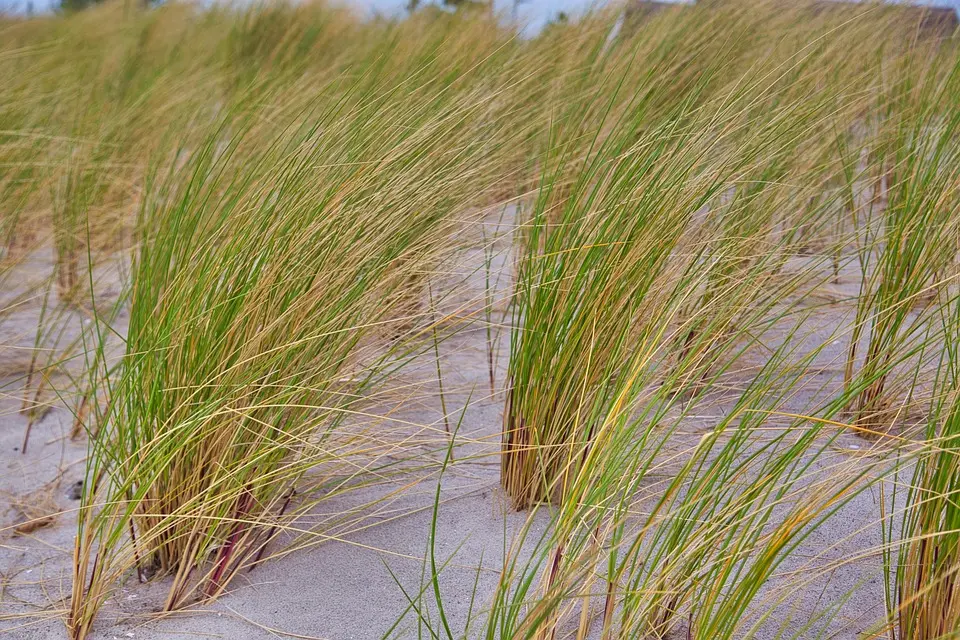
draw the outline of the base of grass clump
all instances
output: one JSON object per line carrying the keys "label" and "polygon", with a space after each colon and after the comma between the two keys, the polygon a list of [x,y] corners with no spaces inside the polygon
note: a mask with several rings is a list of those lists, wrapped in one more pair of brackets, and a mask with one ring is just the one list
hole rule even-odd
{"label": "base of grass clump", "polygon": [[889,439],[900,440],[906,436],[912,436],[922,429],[927,419],[920,404],[915,400],[911,402],[904,400],[897,401],[894,396],[882,393],[882,386],[879,390],[871,388],[866,390],[853,409],[848,412],[847,418],[854,432],[861,437],[872,442],[877,442]]}
{"label": "base of grass clump", "polygon": [[540,454],[535,446],[530,445],[531,433],[521,418],[517,419],[506,413],[503,435],[503,446],[501,452],[501,485],[517,510],[522,510],[537,502],[546,502],[550,495],[548,487],[538,480],[535,470]]}
{"label": "base of grass clump", "polygon": [[535,429],[527,419],[511,409],[515,406],[513,398],[514,394],[511,389],[507,396],[502,437],[501,460],[501,484],[516,510],[524,510],[536,504],[561,504],[565,477],[574,469],[571,449],[576,439],[565,438],[552,442],[541,442],[539,437],[548,431]]}

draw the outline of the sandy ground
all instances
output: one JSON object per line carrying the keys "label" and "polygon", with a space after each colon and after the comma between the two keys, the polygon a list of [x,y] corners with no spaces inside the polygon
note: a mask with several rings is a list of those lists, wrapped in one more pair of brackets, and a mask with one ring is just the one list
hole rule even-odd
{"label": "sandy ground", "polygon": [[[155,640],[170,638],[306,638],[361,639],[419,636],[415,615],[409,614],[405,593],[416,594],[424,588],[424,557],[429,535],[437,476],[427,474],[417,486],[369,510],[362,521],[337,530],[335,541],[315,534],[310,547],[267,562],[235,582],[230,592],[214,604],[157,619],[154,615],[164,584],[122,584],[99,619],[92,637]],[[25,357],[33,345],[40,302],[32,298],[2,323],[5,363],[0,388],[0,508],[0,633],[24,640],[66,638],[61,618],[70,583],[70,562],[76,526],[74,485],[82,476],[85,438],[71,439],[73,397],[67,379],[50,382],[63,396],[47,395],[50,406],[33,426],[27,454],[20,452],[28,417],[20,413]],[[440,346],[446,409],[454,423],[463,415],[459,433],[470,442],[443,478],[438,520],[438,562],[446,564],[440,578],[451,628],[462,631],[472,602],[481,609],[496,587],[504,552],[527,517],[510,509],[499,490],[498,435],[502,422],[503,394],[489,392],[486,329],[477,323],[445,340]],[[880,546],[877,490],[859,495],[804,542],[782,569],[809,577],[808,583],[785,594],[772,590],[785,598],[758,638],[773,638],[779,626],[796,630],[813,612],[834,604],[840,607],[830,626],[834,638],[854,640],[883,615],[883,587],[879,557],[855,558],[860,552]],[[434,358],[428,353],[401,372],[397,385],[416,389],[399,406],[383,407],[395,418],[441,430],[443,422]],[[484,293],[484,253],[475,237],[454,271],[443,276],[447,290],[457,282],[457,295],[444,300],[444,309],[480,310]],[[821,369],[798,404],[839,383],[846,342],[839,337],[818,360]],[[844,323],[851,309],[840,302],[817,311],[809,341],[817,345]],[[391,492],[400,482],[379,486],[319,503],[316,518]],[[508,291],[511,260],[508,236],[497,241],[493,277],[500,275],[498,297]],[[842,436],[836,456],[860,456],[871,444],[855,436]],[[856,293],[856,273],[845,271],[827,294],[842,298]],[[29,533],[11,528],[27,516],[57,512],[52,522]],[[501,331],[496,356],[496,389],[503,383],[509,337]],[[717,415],[702,415],[690,419],[691,438],[712,427]],[[24,268],[38,274],[49,268],[49,256],[39,256]],[[85,321],[83,313],[74,312],[64,321],[76,335]],[[542,512],[533,528],[536,533],[548,526],[548,513]],[[488,238],[497,226],[497,212],[486,219]],[[504,305],[500,304],[492,319],[500,324]]]}

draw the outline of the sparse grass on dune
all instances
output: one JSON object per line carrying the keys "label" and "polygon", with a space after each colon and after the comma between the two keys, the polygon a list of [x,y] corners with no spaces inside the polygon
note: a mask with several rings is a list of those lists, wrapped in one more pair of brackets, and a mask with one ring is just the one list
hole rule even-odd
{"label": "sparse grass on dune", "polygon": [[[403,589],[419,630],[436,638],[837,638],[841,602],[798,603],[805,589],[860,558],[879,559],[887,599],[861,629],[892,640],[947,640],[960,625],[957,410],[958,57],[955,40],[934,38],[903,8],[867,4],[835,7],[729,0],[672,8],[621,22],[614,6],[524,39],[485,12],[422,9],[402,19],[370,19],[322,3],[203,7],[176,3],[148,9],[108,3],[75,14],[0,21],[0,170],[0,322],[29,307],[39,315],[28,369],[16,378],[24,409],[35,410],[51,388],[74,410],[75,436],[86,435],[88,451],[65,620],[70,637],[83,640],[120,584],[164,580],[164,613],[221,597],[238,575],[268,560],[282,532],[325,539],[321,526],[363,526],[364,510],[434,478],[439,508],[445,473],[490,452],[462,435],[442,372],[440,340],[483,321],[490,396],[504,407],[497,462],[506,498],[529,516],[518,537],[504,541],[503,565],[488,602],[470,604],[468,628],[457,629],[443,612],[463,595],[441,588],[435,512],[419,592]],[[442,419],[419,428],[367,412],[408,364],[429,359]],[[880,492],[879,506],[857,526],[882,531],[882,544],[837,561],[836,542],[810,550],[811,540],[869,491]],[[476,234],[482,244],[484,293],[442,318],[435,295],[445,270]],[[488,217],[511,206],[519,213],[509,235],[514,261],[497,274]],[[303,519],[320,501],[360,493],[358,505],[310,530]],[[495,332],[510,330],[505,380],[495,378]],[[840,449],[841,439],[862,436],[862,456]],[[511,279],[509,301],[494,296],[499,279]],[[27,281],[23,269],[37,263],[46,271]]]}

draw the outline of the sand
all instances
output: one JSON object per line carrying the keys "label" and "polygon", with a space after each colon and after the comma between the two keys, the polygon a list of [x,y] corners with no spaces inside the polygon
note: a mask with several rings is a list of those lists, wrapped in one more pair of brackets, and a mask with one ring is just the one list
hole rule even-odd
{"label": "sand", "polygon": [[[158,619],[154,614],[164,595],[164,583],[139,585],[134,578],[120,587],[97,621],[92,639],[133,638],[144,640],[175,638],[301,638],[368,639],[384,637],[418,638],[417,620],[403,591],[414,596],[424,588],[424,565],[437,482],[436,474],[426,474],[415,487],[368,511],[361,522],[335,531],[337,539],[326,539],[331,531],[317,531],[310,547],[273,559],[239,578],[218,602]],[[25,353],[30,353],[41,302],[33,298],[2,323],[0,362],[0,497],[4,507],[0,547],[0,633],[23,640],[66,638],[61,615],[69,592],[72,546],[76,529],[74,484],[82,478],[86,439],[69,437],[74,420],[68,407],[75,403],[65,379],[53,384],[64,389],[63,397],[47,396],[51,406],[33,428],[27,453],[20,452],[27,417],[20,413]],[[455,423],[463,412],[460,435],[470,441],[443,477],[437,523],[437,561],[445,565],[440,578],[446,614],[454,631],[462,631],[473,599],[474,614],[487,603],[497,584],[502,556],[527,517],[511,509],[500,491],[497,449],[503,407],[502,386],[510,336],[501,330],[497,353],[496,394],[489,393],[486,330],[480,323],[458,332],[440,344],[445,406]],[[811,577],[809,583],[791,590],[757,638],[773,638],[779,626],[795,630],[814,612],[836,603],[838,610],[830,625],[833,638],[853,640],[883,616],[883,580],[878,556],[856,558],[860,552],[880,546],[877,489],[860,494],[807,539],[782,569]],[[400,373],[396,386],[417,389],[380,408],[396,419],[427,426],[435,431],[444,428],[433,355],[427,352]],[[466,238],[453,266],[438,278],[440,291],[455,292],[444,299],[442,313],[458,309],[466,316],[482,307],[484,291],[483,255],[479,232]],[[51,498],[57,512],[54,522],[23,535],[11,529],[24,515],[12,507],[14,499],[41,506]],[[316,519],[385,494],[400,484],[378,486],[317,504]],[[819,330],[809,338],[813,344],[847,321],[851,307],[837,302],[816,315]],[[512,260],[508,233],[497,240],[493,274],[501,273],[497,296],[501,300],[508,290]],[[827,389],[836,384],[847,344],[839,338],[819,360]],[[858,456],[872,445],[852,434],[840,439],[837,456]],[[839,298],[856,294],[856,273],[845,271],[832,289]],[[49,256],[38,255],[23,267],[26,273],[49,273]],[[710,428],[715,415],[690,419],[691,438]],[[67,322],[77,334],[85,321],[83,312],[73,312]],[[550,521],[545,510],[538,515],[532,531],[541,533]],[[493,212],[484,220],[492,237],[500,212]],[[502,302],[492,320],[503,322]]]}

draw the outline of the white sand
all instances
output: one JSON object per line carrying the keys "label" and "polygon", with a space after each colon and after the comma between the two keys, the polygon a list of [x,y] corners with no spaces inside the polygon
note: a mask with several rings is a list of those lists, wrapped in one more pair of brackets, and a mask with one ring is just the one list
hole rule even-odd
{"label": "white sand", "polygon": [[[163,601],[164,583],[140,585],[133,579],[120,587],[98,620],[93,638],[165,639],[170,638],[300,638],[379,639],[401,616],[409,604],[390,571],[410,595],[423,589],[424,564],[436,479],[431,477],[368,517],[366,529],[345,534],[343,541],[329,541],[268,562],[234,582],[231,592],[212,605],[158,619],[148,615]],[[0,395],[0,500],[23,496],[48,484],[61,512],[55,523],[27,535],[15,535],[9,527],[0,534],[0,614],[38,614],[42,616],[0,620],[0,633],[25,640],[67,637],[59,614],[69,593],[71,553],[76,524],[72,510],[80,503],[67,495],[72,484],[82,477],[85,442],[68,440],[72,417],[67,409],[56,405],[33,429],[27,456],[19,451],[27,418],[18,412],[23,378],[15,363],[31,346],[40,302],[34,300],[2,325],[1,355],[9,364]],[[450,562],[440,577],[447,616],[455,632],[462,631],[476,580],[476,609],[485,606],[496,585],[504,550],[527,516],[508,509],[499,490],[497,448],[502,416],[502,394],[489,398],[485,329],[477,324],[441,344],[446,404],[455,423],[468,397],[472,398],[460,428],[463,437],[474,441],[460,455],[487,453],[485,458],[456,462],[444,479],[438,522],[438,563]],[[878,508],[874,493],[863,493],[805,541],[783,570],[802,569],[802,575],[815,576],[814,568],[840,561],[835,571],[791,592],[758,638],[771,638],[782,620],[788,629],[796,629],[811,613],[848,597],[831,625],[837,639],[854,639],[883,616],[883,593],[879,557],[851,560],[858,552],[879,546]],[[417,391],[393,417],[443,429],[433,358],[427,355],[402,372],[398,384],[418,383]],[[472,273],[443,308],[480,308],[483,294],[482,250],[465,250],[458,272],[446,275],[447,287]],[[390,489],[379,487],[320,503],[317,514],[332,513]],[[821,357],[828,385],[836,385],[846,342],[840,341]],[[819,312],[822,331],[809,339],[815,345],[845,317],[843,306]],[[417,638],[416,616],[409,614],[393,632],[394,637]],[[502,384],[510,336],[503,335],[498,353],[497,385]],[[689,424],[694,435],[711,427],[711,416],[702,416]],[[839,293],[856,293],[855,274],[844,274]],[[854,436],[843,436],[842,446],[866,449],[870,444]],[[513,264],[501,239],[495,267]],[[18,514],[12,510],[0,515],[3,527],[17,522]],[[39,273],[50,264],[41,256],[27,267]],[[540,532],[548,525],[547,513],[541,513],[533,531]],[[508,274],[501,279],[500,296],[508,289]],[[497,219],[496,211],[488,219],[491,231]],[[796,402],[808,402],[813,390]]]}

